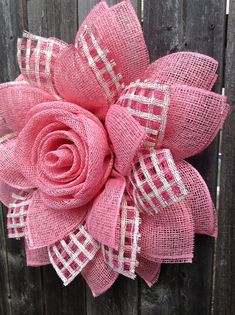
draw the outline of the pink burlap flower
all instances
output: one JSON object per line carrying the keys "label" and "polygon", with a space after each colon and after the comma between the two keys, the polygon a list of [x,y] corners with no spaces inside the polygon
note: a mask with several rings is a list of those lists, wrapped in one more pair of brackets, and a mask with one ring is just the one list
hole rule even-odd
{"label": "pink burlap flower", "polygon": [[140,25],[130,2],[126,0],[109,8],[104,0],[95,6],[79,29],[73,46],[54,38],[43,38],[26,32],[18,42],[18,60],[22,75],[15,81],[0,85],[0,141],[0,198],[8,207],[7,221],[8,235],[13,238],[25,237],[27,264],[33,266],[51,263],[66,286],[81,272],[95,297],[110,288],[120,273],[134,279],[137,272],[150,287],[158,280],[161,263],[191,262],[193,255],[194,233],[216,236],[217,230],[216,213],[207,187],[201,176],[185,159],[198,153],[208,146],[221,128],[228,112],[226,98],[210,91],[216,79],[217,62],[211,58],[197,53],[185,52],[172,54],[162,58],[149,65],[148,55]]}

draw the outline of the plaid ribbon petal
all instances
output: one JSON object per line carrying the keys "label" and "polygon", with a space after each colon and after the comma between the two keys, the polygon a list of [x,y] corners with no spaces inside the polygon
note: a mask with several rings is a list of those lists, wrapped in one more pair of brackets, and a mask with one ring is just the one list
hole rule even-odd
{"label": "plaid ribbon petal", "polygon": [[125,88],[118,100],[117,104],[121,106],[126,108],[129,113],[144,127],[146,131],[148,136],[144,144],[148,147],[160,147],[162,143],[164,136],[165,131],[167,114],[169,105],[169,89],[168,85],[155,83],[145,82],[136,81]]}
{"label": "plaid ribbon petal", "polygon": [[172,156],[170,150],[166,149],[157,150],[153,149],[145,150],[140,152],[132,166],[132,170],[130,174],[127,189],[128,193],[132,197],[134,202],[140,210],[149,214],[154,214],[164,208],[182,200],[187,197],[187,191],[180,175],[175,164]]}
{"label": "plaid ribbon petal", "polygon": [[122,200],[121,211],[121,215],[120,236],[121,238],[120,243],[119,250],[115,250],[104,245],[101,245],[103,256],[106,263],[115,271],[128,277],[133,279],[136,277],[135,273],[135,269],[138,265],[137,256],[140,250],[138,243],[140,237],[139,230],[140,219],[138,210],[133,203],[129,196],[127,196]]}
{"label": "plaid ribbon petal", "polygon": [[18,62],[21,72],[28,81],[32,84],[49,92],[54,95],[58,97],[56,91],[54,87],[54,66],[56,59],[63,49],[68,46],[65,42],[54,38],[45,38],[38,36],[32,34],[27,32],[23,32],[23,38],[18,38],[17,49],[17,54]]}
{"label": "plaid ribbon petal", "polygon": [[7,216],[7,223],[8,237],[11,238],[20,238],[25,236],[26,220],[28,208],[31,202],[31,198],[32,196],[29,191],[23,190],[18,191],[20,192],[14,193],[12,194],[12,198],[13,200],[11,204],[9,204]]}
{"label": "plaid ribbon petal", "polygon": [[50,261],[57,273],[63,282],[65,286],[69,284],[84,268],[88,262],[92,260],[100,247],[98,243],[88,234],[84,226],[80,226],[77,230],[73,232],[68,235],[63,239],[48,247],[48,252]]}
{"label": "plaid ribbon petal", "polygon": [[109,102],[114,104],[123,87],[122,75],[120,73],[116,63],[113,59],[108,49],[102,44],[102,40],[99,38],[97,33],[95,29],[93,30],[85,26],[84,32],[80,34],[80,42],[78,47],[90,66],[98,81],[105,93]]}

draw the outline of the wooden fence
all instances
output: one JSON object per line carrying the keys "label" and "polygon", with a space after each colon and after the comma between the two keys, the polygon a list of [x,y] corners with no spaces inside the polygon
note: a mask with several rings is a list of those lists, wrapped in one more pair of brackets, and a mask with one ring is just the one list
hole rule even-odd
{"label": "wooden fence", "polygon": [[[220,61],[219,79],[214,90],[220,93],[224,87],[232,109],[222,135],[222,165],[220,175],[219,221],[219,237],[217,241],[205,236],[197,236],[195,243],[195,256],[193,264],[175,264],[163,266],[159,282],[151,290],[139,279],[134,281],[121,277],[111,290],[97,299],[93,299],[83,280],[79,277],[65,289],[52,267],[30,268],[25,267],[25,256],[22,241],[7,240],[5,222],[6,216],[4,208],[0,216],[0,315],[40,314],[57,315],[63,314],[90,315],[104,315],[108,314],[123,315],[235,315],[235,309],[235,231],[235,36],[235,0],[230,0],[230,12],[226,15],[226,0],[144,0],[144,9],[142,13],[140,1],[133,0],[133,4],[142,20],[145,37],[152,61],[163,55],[182,50],[197,51],[211,56]],[[16,58],[16,38],[22,34],[23,29],[45,36],[55,36],[72,43],[78,27],[97,0],[0,0],[0,82],[13,80],[18,73]],[[215,201],[218,170],[218,151],[219,141],[218,137],[208,149],[190,161],[204,177]],[[108,1],[113,4],[119,1]]]}

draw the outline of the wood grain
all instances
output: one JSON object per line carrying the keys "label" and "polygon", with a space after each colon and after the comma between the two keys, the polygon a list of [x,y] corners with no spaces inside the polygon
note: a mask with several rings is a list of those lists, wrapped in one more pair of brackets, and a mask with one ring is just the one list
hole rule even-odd
{"label": "wood grain", "polygon": [[215,315],[226,315],[235,314],[235,292],[234,288],[235,280],[235,200],[235,118],[235,31],[234,27],[235,23],[235,1],[233,0],[230,3],[230,9],[228,18],[227,39],[225,85],[225,92],[228,97],[228,102],[231,106],[231,111],[223,131],[222,144],[222,151],[220,191],[219,218],[219,235],[216,248],[215,279],[215,287],[213,313]]}

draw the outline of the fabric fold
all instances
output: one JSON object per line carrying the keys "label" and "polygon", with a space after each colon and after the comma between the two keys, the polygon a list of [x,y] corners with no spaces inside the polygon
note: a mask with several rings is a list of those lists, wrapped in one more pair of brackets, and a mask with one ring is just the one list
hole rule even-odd
{"label": "fabric fold", "polygon": [[84,221],[86,215],[89,208],[89,204],[83,207],[72,209],[67,209],[62,210],[49,208],[43,203],[39,192],[35,191],[33,195],[32,200],[28,209],[27,220],[27,227],[26,236],[28,240],[28,245],[30,249],[34,249],[44,247],[52,244],[61,239],[71,232]]}
{"label": "fabric fold", "polygon": [[116,232],[120,223],[120,209],[124,191],[126,183],[124,177],[117,173],[118,172],[113,171],[110,177],[107,181],[103,190],[99,194],[94,201],[91,209],[86,220],[89,233],[98,241],[104,245],[118,250],[119,240],[116,236]]}
{"label": "fabric fold", "polygon": [[92,261],[88,263],[81,273],[85,280],[87,284],[90,288],[94,297],[96,297],[107,291],[114,283],[118,277],[119,273],[115,272],[104,262],[103,257],[101,250],[99,250],[96,255]]}
{"label": "fabric fold", "polygon": [[130,170],[133,159],[143,143],[146,135],[144,128],[123,108],[116,105],[112,105],[108,112],[105,122],[109,137],[112,143],[115,156],[115,162],[114,166],[117,171],[123,175],[127,175]]}

